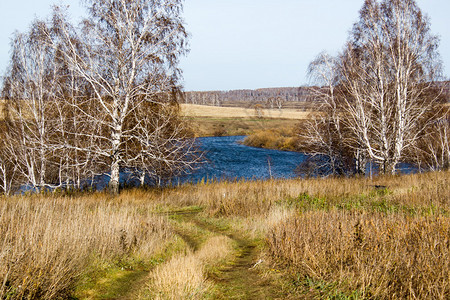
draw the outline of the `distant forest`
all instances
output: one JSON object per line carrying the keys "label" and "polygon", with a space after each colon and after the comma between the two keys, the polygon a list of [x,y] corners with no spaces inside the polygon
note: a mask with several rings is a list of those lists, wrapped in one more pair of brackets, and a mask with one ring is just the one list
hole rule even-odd
{"label": "distant forest", "polygon": [[224,106],[249,106],[259,104],[263,105],[268,108],[302,108],[306,102],[313,102],[313,100],[310,96],[310,87],[282,87],[280,88],[264,88],[253,90],[248,89],[224,91],[192,91],[184,93],[184,103],[205,105]]}
{"label": "distant forest", "polygon": [[[192,104],[232,107],[234,106],[247,107],[260,104],[267,108],[277,109],[286,108],[292,108],[307,109],[312,107],[315,103],[320,101],[313,96],[319,87],[301,86],[303,87],[289,87],[267,88],[262,88],[253,90],[249,89],[222,91],[194,91],[184,92],[184,98],[182,102]],[[445,94],[450,95],[450,81],[444,81],[436,84],[443,86]],[[450,97],[448,96],[448,100],[450,103]]]}

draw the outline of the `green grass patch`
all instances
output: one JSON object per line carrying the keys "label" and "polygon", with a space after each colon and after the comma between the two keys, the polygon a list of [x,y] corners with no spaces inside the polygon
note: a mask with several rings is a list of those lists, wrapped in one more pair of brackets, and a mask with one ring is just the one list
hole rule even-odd
{"label": "green grass patch", "polygon": [[321,280],[316,279],[306,276],[297,275],[292,277],[290,281],[290,287],[294,293],[301,294],[306,298],[313,299],[341,300],[355,300],[364,299],[363,293],[357,290],[353,291],[342,291],[340,288],[342,285],[337,282],[328,282]]}
{"label": "green grass patch", "polygon": [[119,299],[130,293],[135,291],[136,288],[140,288],[140,284],[154,267],[167,261],[175,254],[185,250],[187,246],[183,240],[175,236],[158,252],[150,258],[146,259],[132,256],[111,261],[103,261],[95,260],[88,271],[83,274],[78,281],[75,287],[72,299]]}
{"label": "green grass patch", "polygon": [[302,193],[296,197],[290,197],[284,200],[278,201],[277,203],[282,205],[286,205],[288,207],[292,207],[302,212],[312,210],[326,210],[330,209],[331,205],[325,197],[320,197],[312,196],[307,193]]}

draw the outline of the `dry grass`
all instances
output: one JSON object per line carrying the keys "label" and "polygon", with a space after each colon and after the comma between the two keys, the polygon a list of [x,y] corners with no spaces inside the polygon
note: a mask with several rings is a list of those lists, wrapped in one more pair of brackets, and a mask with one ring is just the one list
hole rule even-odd
{"label": "dry grass", "polygon": [[167,263],[156,268],[152,275],[149,298],[154,299],[202,299],[202,296],[213,286],[207,281],[206,266],[219,263],[229,257],[233,251],[231,238],[223,236],[214,236],[206,241],[197,252],[188,252],[174,257]]}
{"label": "dry grass", "polygon": [[6,100],[0,99],[0,120],[3,120],[4,116],[4,111],[3,111],[5,103],[5,101]]}
{"label": "dry grass", "polygon": [[52,299],[60,297],[67,298],[80,275],[88,271],[92,262],[121,260],[132,255],[143,259],[148,258],[157,251],[169,235],[163,218],[146,213],[144,207],[128,204],[119,204],[105,200],[80,198],[76,199],[51,197],[47,198],[35,197],[16,197],[0,200],[0,299]]}
{"label": "dry grass", "polygon": [[[212,220],[246,233],[262,241],[266,240],[271,254],[300,277],[299,285],[304,288],[306,279],[314,285],[305,289],[309,296],[316,297],[323,291],[316,286],[327,286],[346,295],[356,292],[368,298],[449,298],[449,288],[450,192],[450,171],[414,175],[367,178],[336,178],[207,183],[156,190],[127,190],[114,198],[102,193],[73,197],[40,196],[0,198],[0,298],[46,298],[67,297],[81,274],[86,274],[95,262],[122,260],[131,256],[147,259],[164,245],[172,232],[166,224],[165,213],[171,211],[200,210]],[[204,268],[218,261],[226,251],[221,241],[202,232],[197,232],[208,239],[199,239],[203,244],[198,251],[179,255],[156,269],[150,282],[152,294],[173,299],[190,295],[201,297],[209,287]],[[380,190],[374,186],[387,186]]]}
{"label": "dry grass", "polygon": [[[283,272],[292,275],[293,295],[308,298],[349,297],[391,299],[407,298],[428,299],[447,299],[450,294],[450,266],[447,258],[450,254],[450,171],[412,175],[376,177],[372,180],[368,178],[339,178],[228,183],[208,183],[196,186],[186,186],[163,195],[166,203],[185,205],[199,205],[205,207],[205,212],[212,216],[221,217],[222,222],[231,224],[235,230],[244,231],[254,238],[266,235],[270,256],[284,266]],[[375,186],[387,186],[380,189]]]}
{"label": "dry grass", "polygon": [[298,149],[299,140],[292,125],[289,127],[281,127],[270,129],[263,130],[259,130],[250,135],[246,137],[243,143],[248,146],[265,148],[268,149],[287,150],[294,151]]}
{"label": "dry grass", "polygon": [[194,255],[190,253],[186,255],[180,255],[173,258],[167,263],[157,268],[154,273],[151,283],[152,295],[149,299],[198,299],[206,292],[209,287],[208,283],[206,281],[204,264]]}
{"label": "dry grass", "polygon": [[189,117],[187,121],[189,122],[196,136],[225,136],[248,135],[252,134],[257,131],[289,127],[294,128],[302,120],[278,119],[269,119],[265,118],[261,119],[255,118],[221,118],[199,117]]}
{"label": "dry grass", "polygon": [[[396,214],[364,213],[333,210],[329,212],[321,211],[308,212],[288,219],[273,229],[269,236],[268,241],[272,256],[296,271],[298,277],[333,284],[335,289],[345,294],[351,294],[357,291],[361,298],[388,299],[448,299],[450,295],[450,243],[450,218],[441,216],[425,217],[411,217]],[[311,296],[317,291],[313,290]]]}
{"label": "dry grass", "polygon": [[[288,205],[293,206],[302,211],[333,208],[356,209],[378,211],[403,211],[414,214],[429,214],[435,212],[449,211],[450,199],[450,171],[440,172],[398,176],[383,176],[371,178],[337,178],[315,179],[274,180],[262,181],[205,183],[196,185],[188,185],[162,192],[161,199],[165,205],[180,206],[202,206],[209,215],[230,217],[234,216],[247,217],[260,215],[266,216],[275,205]],[[386,186],[386,189],[377,190],[375,186]]]}
{"label": "dry grass", "polygon": [[209,265],[215,264],[226,259],[230,257],[230,255],[233,250],[233,241],[227,236],[220,235],[216,236],[210,238],[204,243],[200,249],[195,255],[203,262]]}
{"label": "dry grass", "polygon": [[[182,115],[189,117],[202,117],[225,118],[254,118],[258,116],[256,113],[254,108],[226,107],[208,106],[204,105],[186,104],[181,104],[182,111]],[[297,120],[303,120],[308,118],[310,112],[306,112],[301,110],[295,109],[263,109],[259,111],[264,118],[288,119]]]}

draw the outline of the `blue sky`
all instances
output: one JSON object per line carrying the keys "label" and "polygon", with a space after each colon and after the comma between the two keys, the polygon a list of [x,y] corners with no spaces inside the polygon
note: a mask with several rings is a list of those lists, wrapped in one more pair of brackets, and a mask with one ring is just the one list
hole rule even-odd
{"label": "blue sky", "polygon": [[[320,51],[326,51],[334,55],[342,49],[352,25],[357,19],[363,0],[278,0],[185,0],[184,15],[187,28],[191,34],[190,45],[190,54],[182,60],[181,66],[184,71],[184,85],[186,90],[213,90],[252,89],[268,87],[298,86],[307,84],[306,70],[309,63]],[[70,5],[69,9],[75,22],[83,11],[80,7],[78,0],[0,0],[0,73],[5,71],[9,58],[10,39],[14,30],[25,31],[35,16],[42,17],[49,16],[51,3]],[[431,31],[441,37],[440,51],[444,66],[444,75],[448,78],[450,74],[450,19],[448,15],[450,8],[450,0],[416,0],[420,8],[431,17]]]}

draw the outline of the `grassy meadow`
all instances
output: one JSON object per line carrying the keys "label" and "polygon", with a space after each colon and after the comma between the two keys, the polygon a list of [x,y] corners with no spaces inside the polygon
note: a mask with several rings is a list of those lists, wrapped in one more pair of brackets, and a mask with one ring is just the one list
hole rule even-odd
{"label": "grassy meadow", "polygon": [[424,174],[369,178],[342,178],[225,182],[208,182],[158,190],[126,189],[117,198],[105,193],[62,195],[54,194],[5,197],[0,200],[0,299],[306,299],[448,299],[450,295],[450,172],[437,172]]}
{"label": "grassy meadow", "polygon": [[181,107],[182,114],[190,123],[196,136],[220,136],[243,135],[249,135],[264,130],[268,130],[282,128],[292,128],[301,121],[308,118],[310,112],[300,109],[261,109],[257,112],[255,108],[235,107],[222,107],[202,105],[182,104]]}
{"label": "grassy meadow", "polygon": [[242,107],[233,107],[211,106],[205,105],[185,104],[181,104],[183,115],[190,117],[200,117],[223,118],[255,118],[262,117],[272,119],[284,119],[297,120],[306,119],[310,113],[300,109],[259,109],[257,110],[253,107],[248,108]]}

